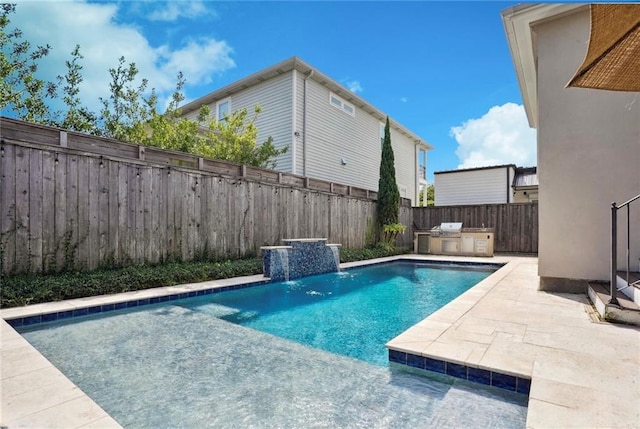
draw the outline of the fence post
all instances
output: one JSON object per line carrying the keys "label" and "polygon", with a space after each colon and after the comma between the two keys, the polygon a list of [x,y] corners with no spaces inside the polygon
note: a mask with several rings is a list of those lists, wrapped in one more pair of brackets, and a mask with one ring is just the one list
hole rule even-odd
{"label": "fence post", "polygon": [[67,132],[65,131],[60,131],[59,136],[59,145],[66,148],[68,144],[67,141]]}

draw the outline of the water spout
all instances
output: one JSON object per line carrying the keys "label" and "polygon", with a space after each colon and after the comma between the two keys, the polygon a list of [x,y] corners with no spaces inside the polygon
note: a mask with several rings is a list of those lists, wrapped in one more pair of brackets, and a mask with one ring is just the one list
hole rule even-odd
{"label": "water spout", "polygon": [[329,246],[333,255],[337,272],[341,271],[340,270],[340,257],[339,250],[338,246]]}
{"label": "water spout", "polygon": [[282,269],[282,273],[284,281],[288,282],[290,280],[289,261],[289,253],[288,249],[276,249],[275,252],[278,256],[280,261],[280,266]]}

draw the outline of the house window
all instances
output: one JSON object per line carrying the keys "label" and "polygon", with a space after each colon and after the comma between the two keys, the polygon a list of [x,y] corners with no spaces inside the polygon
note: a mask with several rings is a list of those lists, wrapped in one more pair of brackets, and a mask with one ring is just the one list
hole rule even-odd
{"label": "house window", "polygon": [[216,117],[218,121],[224,120],[226,116],[230,115],[230,102],[231,102],[230,98],[226,98],[228,99],[221,100],[217,102],[216,107]]}
{"label": "house window", "polygon": [[341,98],[331,92],[329,99],[331,105],[339,109],[352,116],[355,116],[355,110],[354,106],[348,103]]}

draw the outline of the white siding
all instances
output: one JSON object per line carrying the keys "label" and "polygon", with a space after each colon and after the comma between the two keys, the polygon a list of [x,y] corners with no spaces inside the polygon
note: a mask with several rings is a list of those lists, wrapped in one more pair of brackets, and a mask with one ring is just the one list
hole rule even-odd
{"label": "white siding", "polygon": [[[330,90],[310,78],[307,83],[307,121],[306,150],[307,176],[377,191],[381,153],[381,144],[379,132],[380,121],[375,117],[355,106],[355,117],[331,105],[329,101]],[[391,136],[395,160],[397,184],[406,188],[406,197],[415,202],[415,177],[416,171],[415,146],[410,139],[392,129]],[[303,104],[304,82],[303,75],[299,75],[298,84],[299,102],[297,124],[301,129],[303,122]],[[301,143],[298,158],[298,171],[302,174],[303,164]],[[342,163],[343,158],[347,165]]]}
{"label": "white siding", "polygon": [[[355,117],[332,106],[329,102],[329,89],[312,79],[308,79],[307,98],[307,132],[306,136],[307,176],[374,190],[377,189],[378,174],[380,157],[379,121],[375,118],[356,107]],[[342,165],[341,159],[346,160],[346,165]]]}
{"label": "white siding", "polygon": [[[414,142],[404,135],[397,132],[391,128],[391,140],[394,153],[397,185],[401,191],[401,196],[412,200],[412,205],[417,205],[416,194],[416,181],[417,167],[416,150]],[[403,195],[402,190],[406,188],[406,195]],[[377,189],[377,181],[375,189]]]}
{"label": "white siding", "polygon": [[510,167],[501,167],[488,169],[466,170],[434,174],[435,196],[435,206],[458,205],[487,204],[507,203],[510,199],[512,175]]}
{"label": "white siding", "polygon": [[[291,172],[292,166],[292,137],[293,133],[292,126],[292,102],[293,94],[292,71],[282,75],[233,94],[230,96],[231,102],[231,110],[235,111],[245,107],[248,111],[250,116],[253,115],[255,105],[258,104],[263,108],[256,122],[258,130],[258,144],[265,142],[270,135],[273,139],[274,144],[278,149],[289,147],[288,152],[276,159],[276,169],[285,172]],[[216,101],[210,103],[211,111],[215,112]],[[197,116],[197,112],[188,115],[188,117]]]}
{"label": "white siding", "polygon": [[[355,106],[354,116],[333,106],[329,102],[330,90],[312,77],[307,79],[306,104],[306,134],[304,117],[305,103],[305,79],[307,75],[294,70],[230,95],[232,111],[246,107],[251,113],[255,104],[260,104],[263,110],[256,124],[259,130],[258,143],[262,142],[271,135],[277,148],[289,147],[289,151],[277,160],[276,170],[304,175],[306,157],[306,176],[371,190],[377,190],[381,152],[379,119]],[[391,128],[391,136],[395,159],[396,177],[399,188],[404,189],[403,195],[415,204],[417,165],[415,144],[410,138]],[[333,92],[347,101],[348,93]],[[194,119],[197,115],[197,110],[186,115]],[[216,100],[209,105],[215,111]]]}

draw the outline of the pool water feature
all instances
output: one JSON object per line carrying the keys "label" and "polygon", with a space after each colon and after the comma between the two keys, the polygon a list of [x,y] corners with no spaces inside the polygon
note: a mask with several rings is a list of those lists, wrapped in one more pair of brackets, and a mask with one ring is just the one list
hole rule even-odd
{"label": "pool water feature", "polygon": [[[76,322],[68,321],[23,328],[23,335],[76,384],[125,427],[351,427],[524,427],[526,415],[526,396],[475,385],[456,379],[419,377],[402,371],[325,351],[229,322],[215,315],[201,297],[113,312],[106,316],[91,316]],[[357,295],[366,286],[348,291],[344,296]],[[212,303],[212,308],[223,309],[222,303]],[[225,292],[205,298],[218,298],[230,292]],[[249,289],[269,288],[278,284],[254,287]],[[321,292],[316,285],[307,291]],[[357,276],[359,269],[346,274]],[[398,277],[387,273],[386,278]]]}
{"label": "pool water feature", "polygon": [[272,281],[286,281],[303,277],[340,271],[339,244],[327,244],[327,238],[306,238],[302,239],[283,239],[283,246],[264,246],[260,248],[263,256],[263,273],[265,277],[269,277]]}

